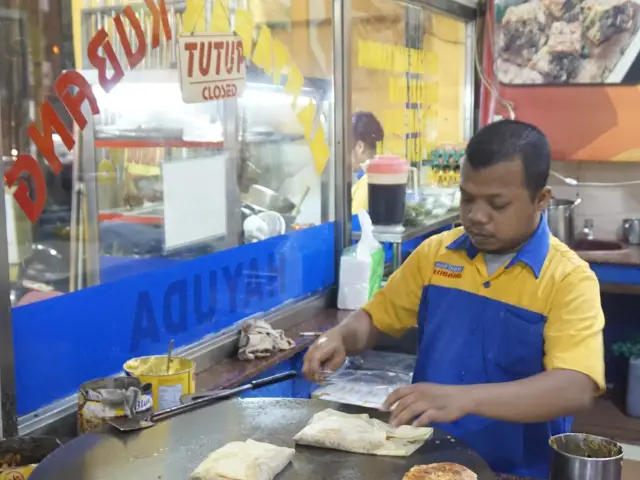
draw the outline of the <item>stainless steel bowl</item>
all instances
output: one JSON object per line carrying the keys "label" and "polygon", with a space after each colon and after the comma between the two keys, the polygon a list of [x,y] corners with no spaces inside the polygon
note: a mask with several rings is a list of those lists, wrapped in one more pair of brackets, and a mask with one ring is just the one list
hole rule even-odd
{"label": "stainless steel bowl", "polygon": [[623,450],[621,445],[612,440],[602,437],[579,433],[569,433],[552,437],[549,441],[552,451],[552,456],[549,480],[621,480],[622,473]]}

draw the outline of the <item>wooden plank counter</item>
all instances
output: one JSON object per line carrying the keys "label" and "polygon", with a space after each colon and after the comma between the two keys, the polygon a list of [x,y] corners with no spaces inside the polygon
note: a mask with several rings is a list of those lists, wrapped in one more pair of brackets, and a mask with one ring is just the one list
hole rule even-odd
{"label": "wooden plank counter", "polygon": [[289,350],[278,352],[270,357],[251,361],[242,361],[233,356],[207,369],[196,374],[196,387],[197,391],[232,388],[247,383],[265,371],[290,358],[307,348],[316,339],[308,337],[301,337],[300,332],[310,332],[325,331],[338,324],[350,312],[343,312],[332,309],[327,309],[305,321],[304,321],[285,331],[287,336],[296,342],[295,348]]}
{"label": "wooden plank counter", "polygon": [[577,251],[578,255],[584,260],[590,263],[591,267],[599,278],[601,291],[605,293],[640,295],[640,246],[626,245],[623,249],[619,250],[587,251]]}
{"label": "wooden plank counter", "polygon": [[590,263],[603,264],[608,264],[634,266],[640,266],[640,246],[630,245],[626,245],[626,247],[620,250],[584,251],[577,251],[578,255],[584,260]]}

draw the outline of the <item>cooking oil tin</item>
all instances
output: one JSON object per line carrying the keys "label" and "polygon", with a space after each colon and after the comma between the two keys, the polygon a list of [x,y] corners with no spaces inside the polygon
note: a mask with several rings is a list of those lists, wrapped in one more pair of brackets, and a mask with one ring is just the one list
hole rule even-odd
{"label": "cooking oil tin", "polygon": [[153,403],[153,410],[158,411],[180,405],[180,398],[184,395],[195,393],[195,361],[180,357],[172,357],[168,365],[168,358],[165,354],[161,356],[154,356],[140,357],[129,360],[124,365],[125,372],[132,377],[136,377],[144,384],[148,383],[152,385]]}

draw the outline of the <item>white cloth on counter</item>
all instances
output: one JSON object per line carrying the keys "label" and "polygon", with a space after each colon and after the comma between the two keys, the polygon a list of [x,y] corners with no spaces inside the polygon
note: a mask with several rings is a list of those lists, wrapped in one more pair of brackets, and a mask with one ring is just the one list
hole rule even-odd
{"label": "white cloth on counter", "polygon": [[244,442],[232,442],[213,452],[198,466],[190,476],[190,480],[273,480],[287,465],[291,460],[295,452],[294,449],[276,446],[251,440]]}
{"label": "white cloth on counter", "polygon": [[251,320],[244,323],[241,328],[239,345],[238,358],[241,360],[253,360],[257,358],[262,358],[270,356],[277,351],[288,350],[295,346],[295,342],[287,337],[282,330],[276,330],[264,320]]}
{"label": "white cloth on counter", "polygon": [[406,457],[410,455],[423,445],[433,434],[433,428],[423,427],[402,426],[395,428],[366,414],[348,414],[331,409],[326,409],[314,415],[307,425],[294,437],[294,441],[299,444],[373,455]]}

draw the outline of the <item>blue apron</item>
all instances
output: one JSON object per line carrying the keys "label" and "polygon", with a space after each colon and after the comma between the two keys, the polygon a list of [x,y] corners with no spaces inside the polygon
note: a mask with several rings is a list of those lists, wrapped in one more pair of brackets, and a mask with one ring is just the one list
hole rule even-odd
{"label": "blue apron", "polygon": [[[546,318],[540,314],[465,291],[436,285],[426,285],[423,290],[418,317],[419,347],[413,382],[427,382],[450,385],[466,385],[515,381],[543,372],[544,347],[543,332]],[[550,436],[570,431],[572,418],[566,417],[543,423],[525,424],[504,422],[470,415],[452,423],[434,425],[464,442],[483,457],[495,472],[537,478],[548,478],[550,454],[548,443]]]}

